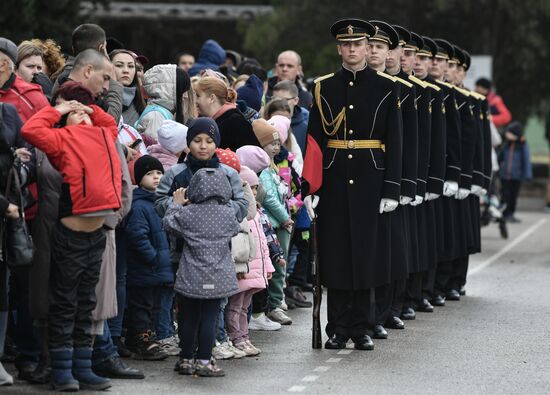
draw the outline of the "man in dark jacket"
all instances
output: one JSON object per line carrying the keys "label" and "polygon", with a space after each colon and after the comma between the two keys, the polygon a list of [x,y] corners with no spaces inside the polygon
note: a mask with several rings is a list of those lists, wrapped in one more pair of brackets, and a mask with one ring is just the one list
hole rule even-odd
{"label": "man in dark jacket", "polygon": [[268,90],[265,98],[269,100],[273,95],[273,89],[278,82],[287,80],[295,83],[298,89],[299,105],[307,109],[311,108],[312,102],[312,96],[302,84],[301,79],[303,77],[303,73],[300,55],[294,51],[290,50],[281,52],[277,58],[277,62],[275,65],[275,76],[274,76],[268,80]]}

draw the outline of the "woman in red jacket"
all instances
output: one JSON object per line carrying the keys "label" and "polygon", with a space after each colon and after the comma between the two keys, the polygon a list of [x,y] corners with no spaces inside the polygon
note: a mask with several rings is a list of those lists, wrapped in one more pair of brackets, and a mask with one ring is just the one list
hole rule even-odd
{"label": "woman in red jacket", "polygon": [[110,381],[94,374],[91,369],[92,339],[90,333],[93,310],[96,304],[95,293],[106,239],[103,227],[105,217],[121,207],[121,169],[115,146],[118,130],[117,125],[113,118],[93,103],[93,94],[77,82],[67,82],[57,92],[56,107],[46,107],[29,119],[22,129],[22,135],[31,144],[46,153],[51,163],[63,176],[59,207],[59,220],[53,236],[50,287],[49,334],[49,346],[52,369],[52,387],[64,391],[82,388],[101,390],[111,387]]}

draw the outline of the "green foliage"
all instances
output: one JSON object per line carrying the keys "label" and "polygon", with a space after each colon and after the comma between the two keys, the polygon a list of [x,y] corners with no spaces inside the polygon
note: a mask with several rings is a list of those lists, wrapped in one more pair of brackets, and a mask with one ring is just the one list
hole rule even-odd
{"label": "green foliage", "polygon": [[380,19],[407,27],[421,34],[436,37],[443,37],[475,54],[489,54],[493,56],[493,76],[495,85],[516,118],[523,121],[532,113],[540,113],[548,110],[550,102],[547,98],[550,87],[550,78],[546,78],[547,66],[550,62],[550,50],[547,42],[550,35],[550,2],[539,0],[428,0],[421,1],[395,0],[361,0],[349,1],[317,0],[283,1],[273,1],[275,9],[273,14],[263,16],[250,23],[242,23],[240,29],[244,36],[244,47],[248,53],[258,58],[265,65],[273,64],[278,51],[290,48],[294,49],[302,55],[304,70],[307,75],[321,75],[332,71],[340,65],[329,27],[338,18],[352,16],[365,19]]}
{"label": "green foliage", "polygon": [[[73,29],[79,24],[85,21],[79,14],[80,6],[80,0],[57,0],[53,1],[43,0],[2,0],[0,3],[0,36],[9,38],[16,43],[29,38],[52,38],[61,44],[66,48],[70,48],[70,36]],[[97,0],[93,3],[108,4],[109,0]]]}

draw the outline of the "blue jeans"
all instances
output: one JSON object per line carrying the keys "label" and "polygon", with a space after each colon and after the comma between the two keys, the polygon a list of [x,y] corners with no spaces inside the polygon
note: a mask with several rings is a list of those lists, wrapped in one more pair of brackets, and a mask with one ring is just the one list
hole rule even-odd
{"label": "blue jeans", "polygon": [[161,286],[157,288],[157,300],[155,304],[155,326],[156,336],[158,340],[165,339],[175,335],[175,329],[173,323],[173,304],[175,293],[172,287]]}
{"label": "blue jeans", "polygon": [[109,319],[108,322],[111,332],[111,336],[118,337],[122,336],[122,330],[125,310],[126,308],[126,287],[127,265],[127,257],[126,253],[127,245],[126,235],[123,229],[118,228],[115,230],[116,244],[116,288],[118,313],[116,317]]}
{"label": "blue jeans", "polygon": [[117,357],[119,356],[115,346],[114,345],[111,338],[111,334],[108,322],[105,320],[103,334],[95,337],[93,348],[92,360],[92,364],[95,365],[99,364],[113,357]]}
{"label": "blue jeans", "polygon": [[226,306],[228,302],[228,298],[222,298],[220,302],[218,317],[218,327],[216,339],[221,343],[227,341],[228,337],[225,328],[224,311]]}

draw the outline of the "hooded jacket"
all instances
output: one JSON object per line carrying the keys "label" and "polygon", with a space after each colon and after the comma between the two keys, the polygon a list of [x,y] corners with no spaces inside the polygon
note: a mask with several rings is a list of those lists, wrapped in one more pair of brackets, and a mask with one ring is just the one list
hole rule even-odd
{"label": "hooded jacket", "polygon": [[59,204],[59,217],[75,216],[109,209],[118,210],[121,206],[121,167],[118,154],[115,145],[118,133],[118,128],[113,118],[96,105],[89,105],[94,110],[91,115],[92,125],[79,124],[57,128],[53,127],[61,120],[61,114],[53,107],[45,107],[26,122],[21,130],[23,138],[32,145],[45,152],[53,166],[63,175],[63,181]]}
{"label": "hooded jacket", "polygon": [[226,52],[215,40],[209,39],[203,45],[201,49],[196,63],[188,72],[190,76],[196,75],[205,69],[211,69],[215,71],[219,71],[219,66],[225,62],[226,56]]}
{"label": "hooded jacket", "polygon": [[127,262],[128,266],[127,277],[128,286],[137,287],[147,287],[160,285],[173,282],[174,278],[170,261],[170,253],[167,235],[162,227],[162,221],[154,209],[155,193],[149,192],[141,188],[136,188],[133,193],[132,209],[128,215],[125,230],[127,241]]}
{"label": "hooded jacket", "polygon": [[239,292],[234,265],[231,254],[231,238],[239,232],[240,228],[233,209],[227,205],[232,196],[232,189],[224,171],[218,168],[204,168],[197,171],[191,180],[188,190],[188,197],[191,204],[183,206],[172,203],[168,209],[163,221],[165,229],[177,236],[183,238],[185,242],[176,277],[175,290],[184,296],[197,299],[217,299],[231,296]]}
{"label": "hooded jacket", "polygon": [[[135,128],[141,133],[152,137],[156,140],[158,131],[168,114],[172,114],[171,119],[174,119],[173,115],[176,110],[177,85],[176,68],[177,66],[173,64],[157,65],[147,71],[144,76],[144,89],[149,98],[147,106],[141,118],[136,123]],[[159,106],[167,111],[151,111],[147,109],[153,106]]]}
{"label": "hooded jacket", "polygon": [[254,218],[248,221],[248,224],[256,247],[256,251],[252,259],[249,261],[248,266],[249,271],[245,275],[244,279],[239,280],[239,287],[241,292],[251,289],[263,289],[267,287],[267,274],[275,271],[270,258],[270,252],[266,236],[264,232],[262,224],[260,222],[260,214],[258,211]]}
{"label": "hooded jacket", "polygon": [[148,153],[152,156],[159,160],[162,164],[165,172],[169,170],[173,166],[177,164],[178,160],[178,156],[172,153],[172,152],[165,148],[160,144],[155,144],[148,147]]}
{"label": "hooded jacket", "polygon": [[14,105],[21,120],[24,123],[33,115],[45,106],[49,106],[47,99],[39,85],[28,83],[14,73],[0,89],[0,101]]}

